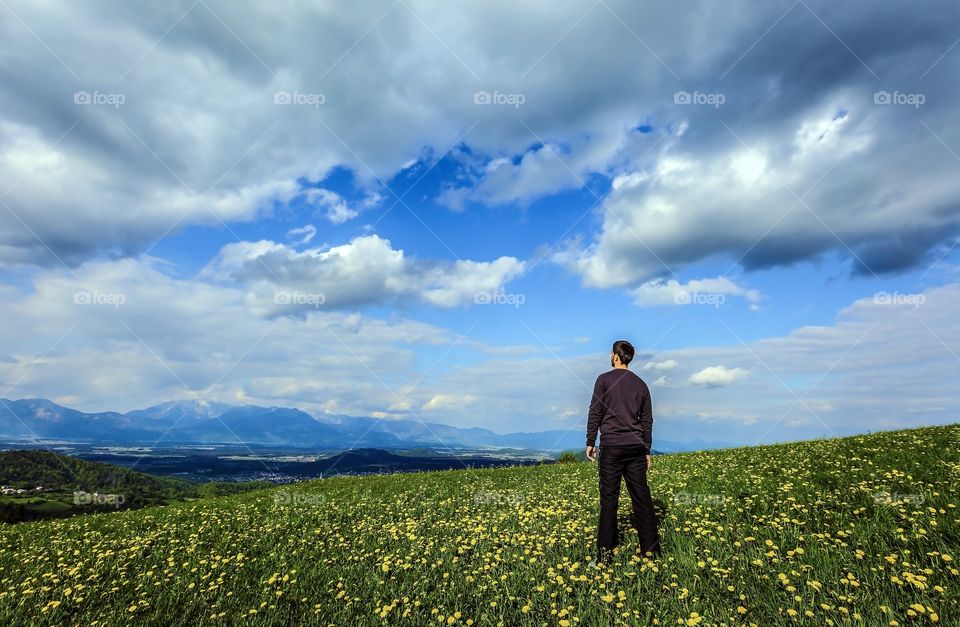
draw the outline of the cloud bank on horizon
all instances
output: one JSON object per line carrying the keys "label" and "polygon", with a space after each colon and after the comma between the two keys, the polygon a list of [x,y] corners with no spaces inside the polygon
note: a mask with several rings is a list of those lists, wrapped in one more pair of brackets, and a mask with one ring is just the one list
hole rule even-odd
{"label": "cloud bank on horizon", "polygon": [[465,6],[402,0],[344,8],[334,3],[248,5],[213,0],[142,7],[113,2],[36,4],[17,0],[0,6],[0,311],[0,397],[42,396],[84,409],[133,409],[176,397],[297,405],[317,412],[411,418],[505,431],[582,428],[591,388],[612,340],[628,336],[639,348],[637,371],[651,383],[661,437],[767,441],[957,421],[960,294],[955,247],[960,229],[960,125],[957,121],[960,5],[919,13],[909,4],[798,2],[676,5],[668,2],[481,3]]}

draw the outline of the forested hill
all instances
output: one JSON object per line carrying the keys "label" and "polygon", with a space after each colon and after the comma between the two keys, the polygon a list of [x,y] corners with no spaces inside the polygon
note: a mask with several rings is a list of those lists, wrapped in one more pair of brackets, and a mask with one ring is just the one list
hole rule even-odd
{"label": "forested hill", "polygon": [[[127,468],[99,462],[92,462],[43,450],[17,450],[0,452],[0,483],[11,493],[0,495],[0,520],[10,522],[67,515],[87,511],[101,511],[105,509],[132,508],[169,503],[174,501],[240,492],[272,486],[269,482],[218,483],[196,484],[185,480],[152,476]],[[90,495],[111,495],[105,499]],[[26,493],[15,493],[24,489]]]}
{"label": "forested hill", "polygon": [[150,476],[130,469],[109,464],[88,461],[47,451],[38,450],[0,451],[0,483],[11,487],[32,489],[38,486],[76,490],[109,492],[134,491],[142,495],[173,496],[191,493],[195,486],[187,481]]}

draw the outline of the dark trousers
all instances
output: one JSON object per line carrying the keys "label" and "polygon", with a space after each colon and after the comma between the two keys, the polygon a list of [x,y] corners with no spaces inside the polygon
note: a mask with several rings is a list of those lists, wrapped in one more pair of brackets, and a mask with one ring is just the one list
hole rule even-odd
{"label": "dark trousers", "polygon": [[622,476],[625,480],[632,503],[632,522],[638,533],[640,550],[644,553],[650,551],[655,554],[659,553],[659,539],[656,516],[647,479],[647,448],[638,446],[625,446],[621,447],[601,446],[598,460],[599,474],[600,508],[598,534],[598,546],[601,550],[614,548],[619,545],[620,538],[617,523],[617,514]]}

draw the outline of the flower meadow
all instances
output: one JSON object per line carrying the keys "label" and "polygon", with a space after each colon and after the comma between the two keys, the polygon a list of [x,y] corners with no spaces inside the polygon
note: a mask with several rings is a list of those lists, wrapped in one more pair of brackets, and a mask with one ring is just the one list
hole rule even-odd
{"label": "flower meadow", "polygon": [[610,565],[590,566],[598,508],[596,464],[586,463],[324,479],[242,494],[137,510],[0,527],[0,624],[24,624],[479,625],[849,625],[960,625],[960,492],[960,425],[815,441],[654,457],[650,480],[659,515],[665,554],[654,562],[636,554],[636,534],[629,526],[629,499],[623,489],[620,516],[623,543]]}

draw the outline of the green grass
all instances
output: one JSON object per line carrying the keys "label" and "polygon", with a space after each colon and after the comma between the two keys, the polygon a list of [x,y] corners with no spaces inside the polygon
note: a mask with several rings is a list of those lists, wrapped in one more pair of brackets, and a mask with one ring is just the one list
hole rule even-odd
{"label": "green grass", "polygon": [[665,555],[655,563],[635,556],[636,535],[628,528],[629,498],[621,498],[621,524],[626,542],[609,568],[593,569],[586,565],[593,546],[598,505],[596,465],[584,463],[369,477],[345,477],[135,511],[0,527],[0,624],[336,624],[340,625],[443,624],[683,624],[960,624],[960,514],[957,509],[960,480],[960,425],[841,439],[655,457],[650,480],[660,513]]}

